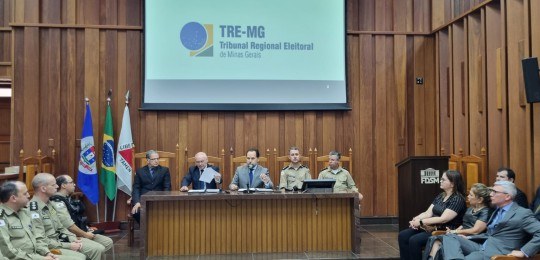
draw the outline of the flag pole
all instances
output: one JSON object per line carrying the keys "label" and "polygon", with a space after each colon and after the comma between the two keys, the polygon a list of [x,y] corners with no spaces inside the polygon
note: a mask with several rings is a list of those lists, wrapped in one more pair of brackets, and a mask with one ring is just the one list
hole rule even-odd
{"label": "flag pole", "polygon": [[[117,202],[118,196],[118,189],[115,190],[116,194],[114,201],[113,212],[112,219],[113,223],[115,221],[116,209]],[[129,105],[130,91],[128,90],[125,96],[125,106],[127,106]],[[118,177],[117,174],[116,177]],[[129,210],[131,210],[130,208]]]}
{"label": "flag pole", "polygon": [[[107,214],[108,210],[108,198],[105,190],[105,197],[104,214],[104,221],[107,222],[107,218],[108,218]],[[111,106],[110,105],[112,90],[109,90],[107,95],[107,107]],[[105,156],[103,153],[102,156]],[[103,174],[102,172],[101,174]]]}

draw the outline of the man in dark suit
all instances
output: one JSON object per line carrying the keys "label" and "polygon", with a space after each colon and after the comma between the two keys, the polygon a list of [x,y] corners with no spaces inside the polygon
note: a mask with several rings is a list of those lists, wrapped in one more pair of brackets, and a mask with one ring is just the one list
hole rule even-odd
{"label": "man in dark suit", "polygon": [[261,188],[273,189],[273,184],[268,174],[268,169],[258,164],[260,154],[258,150],[259,149],[251,148],[246,152],[246,164],[241,166],[236,169],[233,179],[229,187],[232,191],[241,188]]}
{"label": "man in dark suit", "polygon": [[[514,171],[512,169],[504,167],[502,167],[498,169],[496,177],[496,181],[509,181],[513,183],[515,183],[516,175]],[[516,190],[517,192],[513,202],[517,203],[520,206],[524,208],[529,208],[528,200],[524,192],[522,191],[516,186]]]}
{"label": "man in dark suit", "polygon": [[539,186],[536,191],[534,200],[533,201],[530,208],[533,212],[538,220],[540,220],[540,186]]}
{"label": "man in dark suit", "polygon": [[169,170],[168,168],[159,165],[159,156],[157,152],[153,150],[149,150],[146,154],[147,161],[147,165],[136,170],[136,174],[134,180],[132,195],[132,205],[134,205],[132,209],[132,214],[136,221],[140,222],[140,214],[139,210],[141,205],[140,202],[140,196],[150,191],[171,191],[171,182]]}
{"label": "man in dark suit", "polygon": [[[470,236],[470,237],[450,235],[450,239],[446,239],[443,244],[443,248],[445,259],[488,259],[494,255],[510,255],[518,257],[530,257],[535,255],[540,249],[540,222],[534,216],[530,210],[519,206],[513,200],[516,194],[516,189],[514,183],[507,181],[496,181],[491,191],[490,195],[492,203],[496,207],[496,211],[492,215],[488,223],[488,229],[486,233]],[[530,239],[527,243],[523,244],[529,237]]]}
{"label": "man in dark suit", "polygon": [[[188,191],[188,187],[191,183],[194,190],[217,189],[217,184],[221,184],[221,174],[219,174],[219,167],[210,165],[208,163],[208,157],[204,152],[200,152],[195,155],[195,165],[190,167],[187,172],[182,181],[180,190],[184,192]],[[206,168],[212,168],[216,173],[213,180],[209,184],[199,180],[200,178]]]}

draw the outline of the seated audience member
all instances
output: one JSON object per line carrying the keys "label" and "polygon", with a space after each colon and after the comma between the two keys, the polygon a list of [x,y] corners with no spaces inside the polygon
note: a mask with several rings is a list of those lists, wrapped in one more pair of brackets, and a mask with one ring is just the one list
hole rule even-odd
{"label": "seated audience member", "polygon": [[131,212],[134,219],[138,222],[140,222],[140,214],[139,209],[141,206],[140,201],[140,197],[144,194],[150,191],[171,191],[171,181],[169,169],[160,165],[159,164],[159,156],[157,152],[153,150],[150,150],[146,152],[147,165],[136,170],[136,174],[134,179],[131,202],[133,206]]}
{"label": "seated audience member", "polygon": [[[511,168],[502,167],[498,169],[496,176],[496,181],[509,181],[513,183],[515,183],[516,175],[515,173]],[[516,191],[517,191],[514,201],[516,203],[520,206],[524,208],[528,208],[529,207],[528,200],[524,192],[522,191],[516,186]]]}
{"label": "seated audience member", "polygon": [[540,219],[540,186],[536,189],[535,197],[532,204],[530,209],[532,210],[535,215],[535,216],[539,221]]}
{"label": "seated audience member", "polygon": [[240,188],[258,188],[266,188],[271,189],[273,188],[273,184],[268,173],[268,169],[258,164],[260,154],[257,148],[250,148],[246,154],[246,164],[238,167],[236,170],[231,183],[228,187],[232,190],[237,190]]}
{"label": "seated audience member", "polygon": [[[191,183],[193,186],[191,187],[195,190],[217,189],[217,184],[221,184],[222,180],[221,178],[221,174],[219,174],[219,167],[210,165],[208,163],[208,157],[204,152],[200,152],[195,155],[195,161],[196,165],[189,167],[188,171],[184,177],[181,183],[180,191],[188,191],[188,187]],[[209,184],[199,180],[204,171],[208,167],[212,168],[213,170],[217,172],[214,176],[214,178]]]}
{"label": "seated audience member", "polygon": [[47,260],[58,259],[58,257],[50,252],[47,246],[43,241],[43,237],[36,234],[34,228],[31,223],[31,216],[26,206],[29,200],[30,195],[26,186],[23,182],[17,181],[7,181],[0,186],[0,212],[0,259],[42,259]]}
{"label": "seated audience member", "polygon": [[[61,175],[56,178],[56,182],[59,188],[57,193],[51,197],[52,203],[51,202],[52,207],[56,210],[59,222],[65,228],[78,237],[89,239],[102,245],[106,249],[103,251],[107,251],[112,248],[113,242],[111,238],[99,234],[95,234],[87,229],[86,217],[79,214],[81,212],[75,207],[81,207],[81,201],[72,201],[71,196],[75,190],[75,184],[72,178],[68,175]],[[81,223],[79,227],[76,223],[76,221]]]}
{"label": "seated audience member", "polygon": [[345,169],[340,166],[341,153],[332,150],[329,154],[329,166],[325,169],[320,172],[317,179],[335,179],[336,181],[334,185],[334,192],[353,191],[358,192],[360,201],[364,197],[358,190],[354,181],[350,173]]}
{"label": "seated audience member", "polygon": [[516,189],[514,183],[507,181],[496,181],[490,193],[492,205],[496,207],[495,211],[488,222],[488,228],[487,232],[476,235],[468,236],[453,236],[444,240],[442,247],[444,254],[449,259],[489,259],[494,255],[512,255],[520,258],[533,256],[540,250],[540,223],[534,216],[530,210],[519,206],[513,200],[516,195]]}
{"label": "seated audience member", "polygon": [[32,225],[35,229],[36,233],[40,233],[44,238],[44,242],[48,245],[50,249],[57,249],[61,251],[63,257],[67,257],[75,259],[87,259],[97,260],[101,258],[105,251],[104,246],[92,240],[84,238],[79,238],[64,227],[60,221],[58,213],[54,208],[53,203],[50,199],[56,192],[58,187],[55,179],[53,175],[48,173],[39,173],[32,179],[32,185],[34,189],[34,195],[30,201],[29,206],[32,218]]}
{"label": "seated audience member", "polygon": [[302,188],[303,182],[306,179],[311,179],[310,170],[306,166],[302,165],[300,159],[301,157],[300,152],[298,147],[293,146],[289,150],[289,154],[290,164],[282,169],[280,174],[280,178],[279,189],[294,190],[298,190]]}
{"label": "seated audience member", "polygon": [[[416,216],[409,222],[410,227],[400,232],[398,238],[401,259],[406,259],[417,260],[422,258],[422,250],[431,235],[432,230],[438,230],[455,229],[460,226],[464,214],[466,210],[466,205],[464,195],[464,185],[460,172],[453,170],[448,170],[442,176],[440,182],[440,188],[444,191],[436,196],[434,200],[427,210]],[[402,199],[409,199],[407,198],[399,198]]]}
{"label": "seated audience member", "polygon": [[[447,231],[447,235],[441,236],[434,236],[430,237],[424,250],[424,259],[444,259],[442,250],[439,251],[441,243],[444,243],[444,239],[448,236],[463,235],[473,235],[481,233],[486,230],[488,220],[492,211],[490,207],[491,200],[490,197],[490,189],[483,184],[479,183],[474,183],[469,192],[468,199],[470,206],[465,213],[462,225],[453,230],[448,228]],[[436,257],[438,252],[440,255]]]}

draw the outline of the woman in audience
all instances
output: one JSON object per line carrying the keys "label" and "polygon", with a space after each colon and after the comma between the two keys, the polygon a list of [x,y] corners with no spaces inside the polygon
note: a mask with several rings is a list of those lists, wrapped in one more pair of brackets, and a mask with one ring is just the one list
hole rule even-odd
{"label": "woman in audience", "polygon": [[427,210],[415,217],[409,222],[411,227],[400,232],[398,238],[400,250],[400,255],[401,259],[406,259],[417,260],[422,258],[422,249],[426,244],[433,230],[445,230],[446,228],[455,229],[460,226],[466,207],[464,195],[464,185],[460,172],[453,170],[448,170],[442,176],[440,183],[440,188],[444,191],[437,196]]}
{"label": "woman in audience", "polygon": [[[470,206],[467,210],[464,216],[462,225],[456,229],[447,229],[447,234],[458,235],[463,235],[465,236],[478,234],[484,232],[487,227],[487,223],[492,212],[490,205],[491,201],[489,188],[485,185],[480,183],[476,183],[471,186],[468,197],[468,199]],[[446,236],[433,236],[429,239],[424,252],[424,259],[439,259],[445,253],[439,250]]]}

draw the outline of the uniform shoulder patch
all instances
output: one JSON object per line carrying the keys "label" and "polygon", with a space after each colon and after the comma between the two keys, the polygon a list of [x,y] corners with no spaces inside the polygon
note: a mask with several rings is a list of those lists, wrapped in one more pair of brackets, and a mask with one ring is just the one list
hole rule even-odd
{"label": "uniform shoulder patch", "polygon": [[32,211],[37,211],[38,209],[38,202],[36,201],[31,201],[29,205],[29,209]]}
{"label": "uniform shoulder patch", "polygon": [[283,169],[282,167],[282,170],[285,170],[289,168],[291,166],[289,165],[287,167],[286,165]]}
{"label": "uniform shoulder patch", "polygon": [[31,216],[32,219],[36,219],[40,218],[40,217],[39,213],[35,212],[33,212],[32,211]]}
{"label": "uniform shoulder patch", "polygon": [[55,205],[57,208],[61,208],[65,207],[65,206],[64,202],[60,201],[60,202],[55,203]]}
{"label": "uniform shoulder patch", "polygon": [[4,220],[2,219],[0,219],[0,227],[5,226],[6,225]]}

